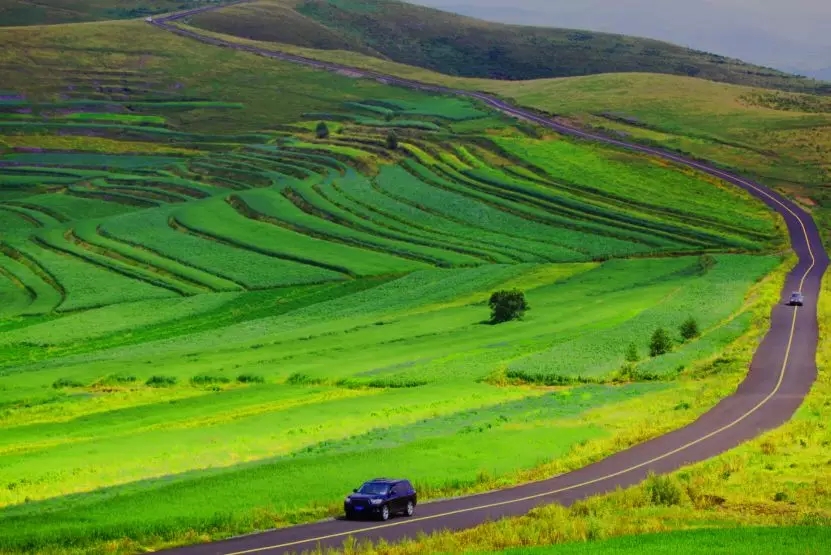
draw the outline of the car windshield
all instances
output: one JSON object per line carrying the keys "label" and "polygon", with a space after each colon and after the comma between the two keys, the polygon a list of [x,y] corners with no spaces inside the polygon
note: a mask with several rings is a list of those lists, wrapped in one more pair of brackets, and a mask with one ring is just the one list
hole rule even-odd
{"label": "car windshield", "polygon": [[389,490],[389,485],[381,483],[376,483],[370,482],[364,484],[357,492],[363,494],[378,495],[386,495]]}

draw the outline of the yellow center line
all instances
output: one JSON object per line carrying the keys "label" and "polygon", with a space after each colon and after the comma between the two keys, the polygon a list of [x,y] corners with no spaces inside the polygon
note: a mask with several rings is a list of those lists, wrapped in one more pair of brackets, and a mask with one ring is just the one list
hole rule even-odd
{"label": "yellow center line", "polygon": [[[646,461],[594,479],[541,493],[504,501],[470,507],[428,516],[419,517],[357,529],[268,546],[228,553],[224,555],[242,555],[316,542],[414,523],[437,519],[459,514],[525,502],[585,487],[626,474],[667,458],[707,440],[737,425],[755,413],[770,401],[780,390],[785,378],[794,337],[798,308],[794,307],[789,337],[782,365],[776,385],[766,397],[745,413],[731,422],[701,437]],[[756,185],[719,170],[695,162],[682,160],[671,155],[669,159],[713,173],[742,184],[769,198],[793,216],[801,226],[811,260],[811,264],[802,276],[799,289],[801,290],[807,277],[814,267],[816,262],[809,235],[803,219],[777,198]]]}

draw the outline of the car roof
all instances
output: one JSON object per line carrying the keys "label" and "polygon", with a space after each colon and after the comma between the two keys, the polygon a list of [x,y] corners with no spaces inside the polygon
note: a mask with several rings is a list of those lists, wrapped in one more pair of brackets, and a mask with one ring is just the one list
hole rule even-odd
{"label": "car roof", "polygon": [[376,483],[395,484],[403,481],[405,480],[400,479],[380,478],[376,478],[374,479],[369,480],[365,483]]}

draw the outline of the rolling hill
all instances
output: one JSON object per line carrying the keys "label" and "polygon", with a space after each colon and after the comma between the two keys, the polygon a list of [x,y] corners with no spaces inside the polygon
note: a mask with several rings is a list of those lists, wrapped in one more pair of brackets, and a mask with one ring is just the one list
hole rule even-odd
{"label": "rolling hill", "polygon": [[133,18],[218,3],[216,0],[140,0],[133,2],[127,2],[123,0],[43,0],[36,2],[29,2],[18,0],[0,0],[0,26],[23,26],[83,22]]}
{"label": "rolling hill", "polygon": [[[4,81],[0,99],[0,530],[0,552],[136,552],[339,514],[343,492],[371,472],[412,475],[424,499],[484,490],[566,470],[693,420],[725,395],[742,375],[782,276],[783,222],[749,194],[707,175],[652,157],[560,136],[501,116],[469,100],[392,87],[347,73],[332,74],[184,38],[143,22],[129,21],[0,29]],[[488,320],[488,296],[497,289],[525,290],[531,309],[523,320],[493,326]],[[659,326],[673,335],[670,353],[648,357],[651,336]],[[685,338],[678,328],[693,316],[701,335]],[[589,299],[582,310],[574,310],[574,298]]]}
{"label": "rolling hill", "polygon": [[627,0],[623,2],[615,0],[512,0],[409,0],[413,3],[502,23],[574,28],[652,38],[732,57],[797,74],[815,76],[811,71],[826,66],[831,55],[831,35],[827,31],[827,22],[831,17],[831,4],[809,0],[792,0],[788,2],[768,2],[756,0]]}
{"label": "rolling hill", "polygon": [[692,76],[718,81],[792,90],[820,90],[823,86],[810,80],[713,54],[692,50],[664,42],[611,34],[562,29],[508,25],[488,22],[394,0],[261,0],[198,14],[189,21],[192,25],[204,29],[256,40],[291,44],[310,48],[348,50],[457,76],[518,80],[584,75],[614,72],[645,72]]}
{"label": "rolling hill", "polygon": [[796,197],[811,206],[819,203],[823,209],[815,212],[815,217],[827,221],[826,208],[829,204],[828,184],[831,179],[831,100],[828,96],[768,90],[683,76],[651,73],[615,73],[524,81],[492,80],[452,76],[355,52],[313,49],[284,44],[251,40],[180,25],[186,30],[265,51],[284,52],[443,86],[491,93],[517,104],[533,108],[554,117],[566,118],[578,124],[625,136],[632,140],[655,144],[718,163],[746,174]]}

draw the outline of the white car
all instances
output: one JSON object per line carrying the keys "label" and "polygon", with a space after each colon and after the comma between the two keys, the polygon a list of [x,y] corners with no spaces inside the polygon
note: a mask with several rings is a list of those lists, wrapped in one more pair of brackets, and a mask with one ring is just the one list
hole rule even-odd
{"label": "white car", "polygon": [[152,17],[149,17],[149,16],[145,18],[146,23],[147,22],[151,22],[153,21]]}

